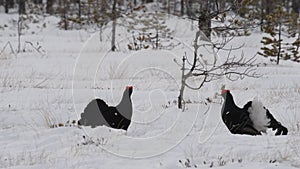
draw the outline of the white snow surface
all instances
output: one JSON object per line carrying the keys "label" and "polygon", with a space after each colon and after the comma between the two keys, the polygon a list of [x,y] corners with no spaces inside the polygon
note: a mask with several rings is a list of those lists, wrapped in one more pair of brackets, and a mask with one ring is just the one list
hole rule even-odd
{"label": "white snow surface", "polygon": [[[80,168],[109,169],[119,168],[128,169],[172,169],[195,168],[246,169],[292,169],[300,167],[300,113],[300,64],[289,61],[282,61],[279,65],[275,65],[266,58],[258,57],[256,61],[262,64],[256,71],[264,76],[256,79],[251,78],[235,81],[229,81],[224,78],[204,85],[200,91],[185,90],[184,98],[187,103],[184,112],[177,109],[176,101],[179,94],[181,69],[174,61],[181,62],[183,56],[193,57],[192,45],[194,40],[197,23],[170,16],[166,22],[174,32],[174,39],[181,44],[170,50],[156,50],[128,51],[127,46],[133,35],[121,26],[117,26],[117,52],[109,52],[111,32],[110,23],[103,31],[103,41],[99,42],[99,32],[80,30],[61,30],[56,26],[60,18],[52,17],[40,17],[39,23],[27,23],[27,28],[23,30],[21,38],[21,51],[13,54],[9,46],[3,49],[8,42],[15,51],[18,46],[16,20],[18,16],[14,14],[0,14],[0,51],[3,51],[0,56],[0,168],[25,169],[25,168],[36,169],[44,168],[73,169]],[[257,95],[278,121],[289,129],[288,135],[275,137],[273,132],[268,130],[265,135],[259,136],[231,135],[220,118],[221,98],[217,96],[223,84],[234,93],[236,105],[242,105]],[[126,85],[134,85],[132,97],[133,107],[133,120],[127,132],[111,129],[107,127],[79,127],[68,123],[79,119],[80,114],[92,98],[99,97],[112,106],[118,104]],[[251,36],[237,37],[229,43],[227,48],[244,45],[241,50],[231,51],[232,55],[240,56],[243,52],[246,57],[252,57],[260,48],[261,33],[253,31]],[[199,78],[189,79],[190,85],[199,86]],[[209,61],[211,52],[205,49],[203,59]],[[228,51],[221,51],[217,54],[221,61]],[[49,128],[60,123],[65,126]],[[208,96],[213,102],[207,102]],[[40,46],[39,52],[35,49]]]}
{"label": "white snow surface", "polygon": [[251,108],[250,106],[249,109],[248,108],[250,118],[253,122],[253,127],[257,130],[261,132],[266,132],[268,124],[269,124],[270,120],[271,119],[268,119],[266,114],[266,110],[263,105],[263,104],[259,99],[258,97],[255,97],[252,102]]}

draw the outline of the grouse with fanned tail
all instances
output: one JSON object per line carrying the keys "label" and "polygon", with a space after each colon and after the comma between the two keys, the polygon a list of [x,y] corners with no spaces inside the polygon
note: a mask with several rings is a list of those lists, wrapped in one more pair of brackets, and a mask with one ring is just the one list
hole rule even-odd
{"label": "grouse with fanned tail", "polygon": [[276,131],[275,135],[287,135],[288,131],[286,127],[284,127],[281,123],[276,120],[269,110],[264,107],[260,101],[256,97],[253,101],[249,101],[243,108],[239,108],[235,103],[232,95],[229,90],[222,90],[222,94],[224,101],[221,113],[222,113],[222,119],[225,124],[231,133],[236,134],[260,135],[262,132],[266,132],[266,128],[271,128]]}

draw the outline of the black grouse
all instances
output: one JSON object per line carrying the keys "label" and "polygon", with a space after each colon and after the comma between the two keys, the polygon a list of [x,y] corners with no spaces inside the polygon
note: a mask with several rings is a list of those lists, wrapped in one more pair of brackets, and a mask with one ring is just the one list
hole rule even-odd
{"label": "black grouse", "polygon": [[119,129],[127,130],[131,122],[132,114],[132,106],[131,95],[133,91],[133,87],[131,86],[127,86],[123,94],[122,100],[121,101],[117,106],[113,107],[114,106],[109,106],[102,100],[98,98],[91,101],[86,107],[81,115],[81,119],[78,122],[79,125],[89,126],[93,127],[100,126],[104,125],[112,128]]}
{"label": "black grouse", "polygon": [[239,108],[235,103],[232,95],[229,90],[222,90],[222,96],[224,100],[223,106],[221,111],[222,115],[222,119],[225,124],[231,133],[236,134],[260,135],[261,135],[261,132],[266,132],[266,128],[271,128],[276,131],[275,135],[287,135],[288,131],[286,127],[282,126],[280,122],[275,119],[268,109],[266,109],[258,99],[254,99],[253,101],[249,101],[243,108]]}

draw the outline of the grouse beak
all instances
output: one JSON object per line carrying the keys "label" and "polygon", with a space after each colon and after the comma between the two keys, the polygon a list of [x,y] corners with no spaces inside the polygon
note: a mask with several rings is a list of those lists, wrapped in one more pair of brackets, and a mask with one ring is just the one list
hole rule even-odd
{"label": "grouse beak", "polygon": [[223,89],[221,92],[221,95],[226,94],[228,92],[230,92],[230,90]]}
{"label": "grouse beak", "polygon": [[221,92],[221,96],[224,98],[227,96],[225,95],[231,91],[229,90],[223,89]]}
{"label": "grouse beak", "polygon": [[130,97],[133,91],[133,86],[126,86],[126,90],[130,91],[129,92]]}
{"label": "grouse beak", "polygon": [[126,86],[126,89],[128,89],[132,90],[133,88],[133,86]]}

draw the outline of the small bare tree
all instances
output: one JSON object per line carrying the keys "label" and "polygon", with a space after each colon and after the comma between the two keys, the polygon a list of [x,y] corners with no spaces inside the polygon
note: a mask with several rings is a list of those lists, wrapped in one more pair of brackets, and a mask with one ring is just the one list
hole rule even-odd
{"label": "small bare tree", "polygon": [[[217,45],[209,42],[204,44],[197,44],[201,39],[205,38],[208,40],[202,31],[198,31],[194,40],[193,48],[194,52],[193,60],[189,60],[187,56],[184,56],[182,60],[182,64],[175,60],[176,63],[180,66],[182,70],[182,74],[181,83],[180,93],[178,97],[178,108],[183,110],[183,105],[184,101],[183,96],[185,88],[186,87],[193,90],[198,90],[202,88],[205,83],[208,83],[225,77],[230,80],[234,81],[235,80],[242,79],[245,77],[250,77],[257,78],[261,76],[256,72],[256,67],[260,66],[255,62],[255,56],[250,58],[246,58],[243,54],[239,57],[235,56],[231,56],[231,51],[239,49],[243,46],[234,49],[232,48],[228,49],[228,55],[223,62],[220,61],[216,54],[213,55],[210,61],[203,59],[203,55],[198,53],[200,48],[208,48],[215,49],[218,51],[222,49],[226,50],[224,47],[228,41],[224,41],[224,43]],[[193,77],[202,77],[197,86],[193,86],[188,83],[188,79]]]}

